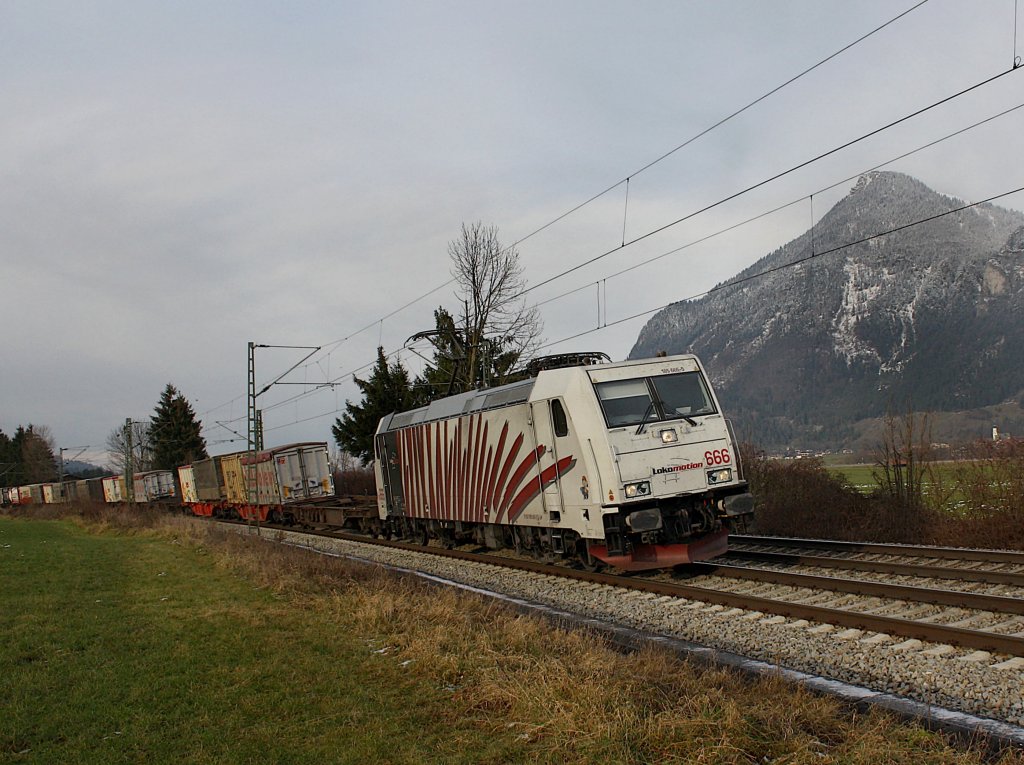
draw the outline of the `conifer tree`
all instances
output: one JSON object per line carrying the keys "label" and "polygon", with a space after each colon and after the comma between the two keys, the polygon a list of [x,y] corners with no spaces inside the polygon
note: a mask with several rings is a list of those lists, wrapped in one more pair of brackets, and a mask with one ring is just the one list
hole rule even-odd
{"label": "conifer tree", "polygon": [[54,453],[54,440],[48,426],[37,426],[30,424],[27,429],[21,448],[21,456],[26,479],[31,483],[56,480],[57,476],[57,465]]}
{"label": "conifer tree", "polygon": [[10,485],[21,483],[36,483],[55,480],[57,476],[56,460],[53,453],[53,438],[47,426],[36,426],[30,423],[26,428],[19,425],[7,448],[9,457],[14,466],[8,470],[7,476],[11,479]]}
{"label": "conifer tree", "polygon": [[205,441],[201,434],[201,426],[190,403],[172,384],[168,383],[162,394],[152,417],[149,430],[152,453],[152,463],[154,468],[172,470],[180,466],[208,457]]}
{"label": "conifer tree", "polygon": [[360,459],[364,466],[369,464],[374,457],[373,440],[380,419],[389,413],[403,411],[416,405],[408,372],[399,360],[389,365],[383,347],[379,347],[377,361],[369,377],[365,380],[353,378],[363,395],[362,403],[346,402],[346,411],[341,418],[337,418],[332,430],[335,441],[342,450]]}
{"label": "conifer tree", "polygon": [[18,484],[18,476],[17,469],[20,463],[20,459],[16,455],[16,451],[11,439],[0,428],[0,485],[6,486]]}

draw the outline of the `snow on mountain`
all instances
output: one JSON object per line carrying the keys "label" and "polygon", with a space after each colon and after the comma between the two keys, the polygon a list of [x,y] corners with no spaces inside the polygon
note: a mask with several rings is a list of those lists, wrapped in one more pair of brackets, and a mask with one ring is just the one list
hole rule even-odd
{"label": "snow on mountain", "polygon": [[910,176],[889,172],[871,172],[810,231],[764,257],[702,299],[673,304],[652,317],[641,332],[629,357],[646,357],[658,351],[698,353],[707,366],[728,411],[747,435],[765,446],[836,444],[855,420],[883,415],[888,407],[952,411],[998,403],[1024,390],[1024,214],[986,204],[910,226],[965,204],[937,193]]}

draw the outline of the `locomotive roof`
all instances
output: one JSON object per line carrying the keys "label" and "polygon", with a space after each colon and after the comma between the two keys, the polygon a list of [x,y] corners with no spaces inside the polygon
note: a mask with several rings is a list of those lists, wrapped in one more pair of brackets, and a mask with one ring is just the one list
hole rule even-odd
{"label": "locomotive roof", "polygon": [[498,387],[472,391],[436,400],[424,407],[392,415],[385,417],[382,430],[393,430],[411,425],[442,419],[472,412],[498,408],[527,401],[536,382],[535,377]]}
{"label": "locomotive roof", "polygon": [[421,408],[388,415],[382,418],[378,432],[390,431],[422,423],[445,419],[473,412],[495,409],[528,401],[538,379],[561,375],[571,375],[600,370],[615,370],[654,363],[663,364],[682,360],[696,359],[692,354],[681,354],[673,356],[577,366],[542,371],[535,377],[498,387],[472,391],[436,400]]}

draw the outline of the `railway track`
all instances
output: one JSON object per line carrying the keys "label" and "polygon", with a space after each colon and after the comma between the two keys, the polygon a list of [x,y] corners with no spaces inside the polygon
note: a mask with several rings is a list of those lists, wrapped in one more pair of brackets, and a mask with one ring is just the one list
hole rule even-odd
{"label": "railway track", "polygon": [[954,589],[842,578],[727,564],[700,564],[675,572],[646,577],[585,571],[506,556],[381,540],[337,531],[304,532],[359,543],[496,566],[605,587],[637,592],[683,603],[697,602],[720,606],[740,614],[766,614],[871,633],[885,637],[897,637],[1024,658],[1024,597],[989,594]]}
{"label": "railway track", "polygon": [[[601,625],[636,630],[657,640],[683,641],[706,659],[723,653],[758,664],[767,672],[773,667],[799,678],[821,678],[820,689],[828,692],[830,682],[853,683],[852,701],[873,693],[919,706],[906,713],[929,719],[940,707],[979,716],[964,729],[970,731],[984,718],[1024,726],[1024,621],[1017,603],[986,601],[985,606],[1005,605],[1004,610],[981,610],[924,602],[926,594],[890,590],[887,597],[841,591],[833,576],[826,582],[781,583],[697,570],[666,572],[652,578],[598,574],[471,550],[452,550],[401,543],[385,543],[359,535],[291,530],[271,531],[271,540],[391,566],[512,601],[513,607],[551,609],[582,627],[594,619],[594,628],[609,634]],[[1013,727],[1012,741],[1024,741],[1024,729]],[[957,584],[946,580],[944,589],[955,593]]]}
{"label": "railway track", "polygon": [[870,571],[889,574],[973,581],[1024,587],[1024,552],[1015,551],[847,542],[825,540],[735,535],[730,537],[730,558],[741,557],[823,567]]}

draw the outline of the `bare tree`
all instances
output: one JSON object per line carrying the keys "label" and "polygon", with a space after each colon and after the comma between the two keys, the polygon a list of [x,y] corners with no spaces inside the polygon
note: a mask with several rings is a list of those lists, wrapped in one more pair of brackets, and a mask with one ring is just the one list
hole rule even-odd
{"label": "bare tree", "polygon": [[907,507],[917,509],[924,505],[925,489],[931,475],[931,422],[928,414],[918,415],[908,405],[906,413],[901,416],[894,415],[891,406],[884,420],[885,429],[883,439],[875,448],[875,470],[873,476],[883,492]]}
{"label": "bare tree", "polygon": [[[152,469],[152,450],[149,423],[144,421],[132,421],[133,471],[137,472]],[[124,471],[125,467],[126,441],[126,426],[122,425],[111,431],[106,440],[109,461],[112,468],[119,473]]]}
{"label": "bare tree", "polygon": [[452,275],[458,285],[461,310],[458,321],[464,343],[465,361],[460,366],[466,378],[459,387],[464,390],[481,385],[485,386],[503,383],[520,358],[536,350],[542,330],[542,323],[536,307],[528,307],[524,296],[525,282],[518,252],[514,247],[502,247],[496,227],[479,223],[462,224],[460,237],[449,243],[449,252],[452,262]]}

